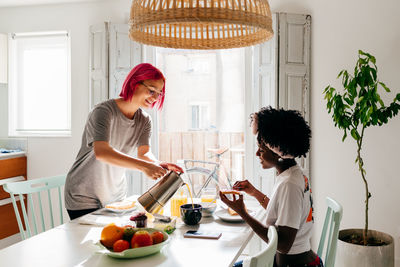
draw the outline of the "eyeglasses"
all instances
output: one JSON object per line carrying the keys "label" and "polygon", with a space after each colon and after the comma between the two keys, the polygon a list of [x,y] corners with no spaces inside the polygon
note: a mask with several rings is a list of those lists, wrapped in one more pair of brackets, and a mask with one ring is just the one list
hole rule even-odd
{"label": "eyeglasses", "polygon": [[155,97],[160,98],[164,97],[164,93],[162,92],[158,92],[160,91],[155,90],[155,88],[145,84],[144,82],[140,82],[140,84],[141,84],[147,88],[150,95],[151,96],[157,96]]}

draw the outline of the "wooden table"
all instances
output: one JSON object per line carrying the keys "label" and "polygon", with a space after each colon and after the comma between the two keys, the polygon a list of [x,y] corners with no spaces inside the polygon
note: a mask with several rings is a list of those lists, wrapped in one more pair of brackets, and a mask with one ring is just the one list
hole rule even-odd
{"label": "wooden table", "polygon": [[[214,215],[214,217],[203,217],[199,225],[195,226],[187,226],[179,219],[177,223],[177,229],[170,235],[171,239],[169,244],[162,249],[159,253],[140,258],[130,259],[115,259],[103,254],[95,253],[99,248],[92,244],[99,239],[102,227],[91,225],[82,225],[76,220],[64,224],[6,248],[0,251],[0,266],[24,266],[38,266],[42,267],[49,266],[143,266],[166,266],[170,267],[185,266],[208,266],[232,266],[248,243],[254,233],[246,223],[237,223],[225,222]],[[183,234],[188,230],[211,231],[221,232],[222,236],[218,240],[204,239],[184,238]],[[256,210],[256,216],[260,221],[266,215],[262,208]],[[255,202],[248,202],[248,207],[257,206]]]}

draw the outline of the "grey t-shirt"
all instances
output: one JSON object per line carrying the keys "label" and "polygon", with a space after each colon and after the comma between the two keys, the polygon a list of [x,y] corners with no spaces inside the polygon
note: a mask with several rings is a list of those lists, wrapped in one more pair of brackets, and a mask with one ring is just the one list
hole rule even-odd
{"label": "grey t-shirt", "polygon": [[105,163],[96,159],[93,146],[93,141],[106,141],[115,149],[126,154],[131,155],[135,148],[144,145],[150,145],[151,127],[151,118],[147,113],[139,108],[132,119],[125,117],[118,107],[114,99],[111,99],[96,105],[89,115],[83,134],[81,147],[76,159],[67,176],[65,187],[65,205],[67,209],[72,210],[90,209],[103,207],[109,203],[121,200],[126,196],[126,191],[125,168],[120,167]]}

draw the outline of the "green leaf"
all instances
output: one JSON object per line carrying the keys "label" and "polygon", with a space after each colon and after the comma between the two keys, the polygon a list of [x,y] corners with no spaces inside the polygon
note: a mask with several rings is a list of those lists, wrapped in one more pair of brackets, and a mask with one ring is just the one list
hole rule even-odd
{"label": "green leaf", "polygon": [[383,82],[379,82],[380,85],[384,88],[386,92],[390,92],[390,90]]}
{"label": "green leaf", "polygon": [[357,131],[357,130],[353,128],[351,131],[351,135],[357,142],[360,138],[360,136]]}
{"label": "green leaf", "polygon": [[372,68],[371,67],[370,71],[372,75],[374,82],[377,78],[377,73],[376,69]]}
{"label": "green leaf", "polygon": [[345,130],[344,129],[344,134],[342,138],[342,141],[343,143],[346,138],[347,136],[347,131]]}

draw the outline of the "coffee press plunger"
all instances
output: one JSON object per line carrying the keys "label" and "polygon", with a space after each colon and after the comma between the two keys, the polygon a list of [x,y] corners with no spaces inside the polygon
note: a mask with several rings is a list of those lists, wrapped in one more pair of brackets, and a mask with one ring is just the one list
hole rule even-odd
{"label": "coffee press plunger", "polygon": [[170,171],[145,193],[138,198],[138,202],[142,205],[145,210],[150,213],[158,213],[181,186],[185,184],[180,175],[174,171]]}

